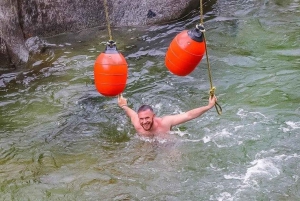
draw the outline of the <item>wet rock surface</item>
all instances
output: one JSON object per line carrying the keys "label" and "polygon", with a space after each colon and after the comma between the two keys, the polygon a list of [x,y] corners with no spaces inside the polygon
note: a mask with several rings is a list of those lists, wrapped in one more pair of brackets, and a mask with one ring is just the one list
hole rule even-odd
{"label": "wet rock surface", "polygon": [[[49,1],[45,0],[11,1],[5,0],[0,2],[0,33],[1,42],[0,55],[0,69],[24,66],[27,62],[31,51],[25,44],[26,39],[34,37],[47,37],[66,32],[75,31],[98,26],[102,27],[106,27],[106,22],[104,1],[86,0],[85,1],[79,0],[67,1],[63,0]],[[150,1],[146,0],[135,1],[129,0],[107,0],[108,13],[111,26],[140,26],[167,23],[181,18],[187,15],[193,10],[198,9],[200,4],[198,0],[154,0]]]}

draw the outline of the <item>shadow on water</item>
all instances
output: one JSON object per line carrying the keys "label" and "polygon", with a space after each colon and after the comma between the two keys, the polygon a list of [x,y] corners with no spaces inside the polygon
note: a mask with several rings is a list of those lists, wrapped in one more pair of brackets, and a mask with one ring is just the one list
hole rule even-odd
{"label": "shadow on water", "polygon": [[[299,200],[299,142],[298,135],[300,127],[299,114],[299,94],[294,92],[299,85],[299,1],[290,0],[283,3],[278,1],[225,1],[219,0],[205,15],[208,47],[214,82],[219,101],[225,111],[219,117],[213,109],[201,117],[174,128],[168,139],[150,139],[138,137],[125,114],[117,105],[116,98],[103,97],[95,89],[93,82],[93,66],[95,58],[103,51],[107,36],[106,29],[96,28],[45,39],[52,47],[39,57],[35,56],[36,61],[23,71],[4,74],[0,76],[0,135],[0,196],[1,200],[120,200]],[[164,55],[169,44],[176,34],[184,29],[193,27],[200,20],[197,15],[172,24],[147,27],[135,27],[113,28],[113,33],[119,49],[129,62],[129,75],[124,95],[133,109],[137,109],[141,104],[151,104],[158,116],[175,114],[207,104],[209,86],[205,58],[194,72],[185,77],[177,77],[168,72],[164,65]]]}

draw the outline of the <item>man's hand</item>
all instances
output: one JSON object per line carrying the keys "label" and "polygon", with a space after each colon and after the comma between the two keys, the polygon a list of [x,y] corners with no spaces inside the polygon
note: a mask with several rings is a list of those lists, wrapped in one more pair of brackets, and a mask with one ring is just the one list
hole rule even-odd
{"label": "man's hand", "polygon": [[209,98],[209,102],[208,106],[211,108],[216,104],[217,98],[215,95],[214,96],[210,96]]}
{"label": "man's hand", "polygon": [[127,99],[126,99],[121,95],[123,94],[119,95],[118,96],[118,103],[119,107],[123,108],[121,107],[126,106],[127,106]]}

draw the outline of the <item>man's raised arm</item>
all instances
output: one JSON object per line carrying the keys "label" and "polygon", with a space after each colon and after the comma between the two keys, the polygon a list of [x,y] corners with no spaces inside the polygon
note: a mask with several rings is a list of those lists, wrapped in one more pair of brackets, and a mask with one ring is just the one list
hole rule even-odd
{"label": "man's raised arm", "polygon": [[127,103],[127,99],[126,99],[121,95],[119,95],[118,98],[118,103],[119,107],[121,107],[125,111],[127,115],[131,120],[131,121],[133,124],[137,122],[135,121],[138,121],[138,116],[136,112],[129,107],[128,107]]}
{"label": "man's raised arm", "polygon": [[210,96],[208,105],[193,109],[181,114],[167,116],[163,117],[165,119],[163,120],[167,122],[172,126],[173,126],[184,123],[200,116],[212,108],[215,104],[217,100],[216,96]]}

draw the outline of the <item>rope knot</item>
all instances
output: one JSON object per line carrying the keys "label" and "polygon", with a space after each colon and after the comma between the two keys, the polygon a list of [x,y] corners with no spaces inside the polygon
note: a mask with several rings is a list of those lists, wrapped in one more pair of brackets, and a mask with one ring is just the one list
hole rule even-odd
{"label": "rope knot", "polygon": [[211,96],[214,96],[215,94],[215,89],[217,88],[213,87],[212,87],[209,92]]}

